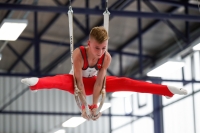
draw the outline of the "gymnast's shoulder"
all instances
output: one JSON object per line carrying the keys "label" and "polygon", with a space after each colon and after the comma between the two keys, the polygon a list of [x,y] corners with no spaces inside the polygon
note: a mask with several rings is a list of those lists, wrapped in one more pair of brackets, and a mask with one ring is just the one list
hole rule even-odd
{"label": "gymnast's shoulder", "polygon": [[109,52],[107,52],[105,53],[104,64],[107,64],[109,66],[111,62],[112,58]]}

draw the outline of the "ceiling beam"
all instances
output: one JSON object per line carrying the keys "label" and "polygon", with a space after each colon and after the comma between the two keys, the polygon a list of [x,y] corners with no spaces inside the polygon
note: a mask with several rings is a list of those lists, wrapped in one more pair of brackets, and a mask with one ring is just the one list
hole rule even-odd
{"label": "ceiling beam", "polygon": [[[68,43],[61,42],[49,40],[43,39],[38,40],[40,41],[40,43],[50,44],[58,46],[61,46],[70,47],[70,44]],[[34,39],[34,38],[27,37],[23,36],[21,36],[17,39],[19,40],[28,41],[32,41],[33,43]]]}
{"label": "ceiling beam", "polygon": [[34,73],[40,73],[40,66],[41,62],[40,53],[41,53],[40,48],[40,44],[39,40],[40,36],[38,36],[38,12],[34,12],[34,41],[35,39],[34,44],[34,69],[35,67],[34,71],[33,69]]}
{"label": "ceiling beam", "polygon": [[[137,19],[138,33],[138,46],[139,56],[138,61],[139,59],[139,67],[140,65],[139,70],[140,75],[144,74],[143,73],[143,43],[142,39],[143,41],[142,37],[143,35],[141,31],[142,31],[142,19],[140,18]],[[138,12],[141,12],[141,1],[139,0],[137,0],[137,8]]]}
{"label": "ceiling beam", "polygon": [[[42,39],[39,41],[42,43],[51,44],[52,45],[61,46],[70,47],[70,44],[69,43],[65,43],[54,41]],[[118,51],[116,50],[108,49],[108,52],[112,54],[120,54],[124,55],[129,56],[139,57],[139,55],[135,53],[129,52]],[[34,39],[33,38],[25,37],[20,37],[17,39],[29,41],[33,41]],[[154,59],[153,58],[153,57],[149,55],[145,55],[144,53],[143,57],[146,58]]]}
{"label": "ceiling beam", "polygon": [[[171,19],[178,20],[189,21],[200,22],[200,18],[199,16],[191,15],[176,14],[160,13],[144,12],[128,11],[124,11],[110,10],[112,16],[129,17],[145,18],[160,19]],[[66,13],[68,12],[68,8],[63,6],[59,7],[51,6],[44,6],[26,5],[6,4],[0,4],[0,10],[16,10],[29,11],[46,12],[62,13]],[[103,15],[101,14],[105,11],[104,10],[98,9],[93,9],[77,8],[73,8],[74,14],[81,14],[98,15]]]}
{"label": "ceiling beam", "polygon": [[[88,33],[89,35],[90,29],[90,18],[88,14],[85,15],[85,19],[86,31],[85,29],[87,35]],[[88,10],[89,6],[89,0],[85,0],[85,8],[87,8]]]}

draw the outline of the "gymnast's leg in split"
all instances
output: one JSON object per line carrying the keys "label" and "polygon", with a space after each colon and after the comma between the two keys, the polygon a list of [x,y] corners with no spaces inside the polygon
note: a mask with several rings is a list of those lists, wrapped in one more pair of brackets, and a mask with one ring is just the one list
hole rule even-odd
{"label": "gymnast's leg in split", "polygon": [[[188,93],[185,89],[166,85],[155,84],[142,81],[134,80],[129,78],[123,77],[107,76],[106,79],[106,92],[128,91],[135,92],[143,93],[147,93],[161,95],[168,97],[172,97],[174,94],[185,95]],[[54,88],[57,89],[67,91],[71,93],[72,94],[74,94],[74,89],[73,76],[69,74],[65,74],[61,75],[58,75],[50,77],[36,78],[25,78],[20,81],[30,87],[31,90],[52,89]],[[90,95],[93,94],[93,89],[96,79],[96,77],[84,78],[83,76],[83,81],[85,88],[86,95]]]}

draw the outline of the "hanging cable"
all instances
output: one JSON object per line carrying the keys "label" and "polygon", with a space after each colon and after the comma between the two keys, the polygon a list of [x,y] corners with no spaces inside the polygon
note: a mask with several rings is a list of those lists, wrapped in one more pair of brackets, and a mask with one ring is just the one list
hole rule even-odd
{"label": "hanging cable", "polygon": [[69,4],[71,8],[71,0],[69,0]]}
{"label": "hanging cable", "polygon": [[[98,108],[95,116],[93,116],[93,119],[96,119],[94,118],[100,116],[100,111],[104,103],[106,96],[106,77],[105,75],[102,88],[101,93],[102,97],[101,95],[101,101]],[[108,10],[108,0],[106,0],[106,9],[104,13],[103,12],[104,18],[104,27],[106,30],[108,34],[109,32],[109,18],[110,12]],[[108,47],[107,45],[106,51],[108,51]]]}
{"label": "hanging cable", "polygon": [[[74,87],[74,94],[76,102],[80,110],[81,113],[82,111],[81,105],[82,103],[85,107],[86,113],[89,118],[91,118],[91,114],[87,103],[85,98],[82,94],[80,90],[78,89],[74,73],[74,69],[73,56],[72,57],[74,48],[73,33],[73,11],[71,5],[71,0],[70,0],[70,4],[68,12],[69,26],[70,43],[71,59],[71,65],[73,73]],[[81,103],[80,101],[81,99]]]}
{"label": "hanging cable", "polygon": [[106,9],[104,13],[103,12],[104,18],[104,27],[107,31],[108,33],[109,31],[109,18],[110,12],[108,10],[108,0],[106,0]]}

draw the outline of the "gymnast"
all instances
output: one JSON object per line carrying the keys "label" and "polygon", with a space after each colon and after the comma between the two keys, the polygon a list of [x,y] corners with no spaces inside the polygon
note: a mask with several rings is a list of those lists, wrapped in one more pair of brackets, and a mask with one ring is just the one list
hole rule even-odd
{"label": "gymnast", "polygon": [[[22,79],[21,82],[29,86],[31,90],[51,89],[55,88],[66,91],[74,95],[74,84],[73,77],[72,73],[74,72],[74,78],[76,79],[77,85],[81,93],[85,98],[87,94],[88,95],[93,95],[93,101],[92,105],[88,105],[90,110],[93,115],[96,113],[97,105],[100,94],[103,84],[104,78],[106,76],[106,93],[107,92],[127,91],[143,93],[148,93],[166,96],[167,97],[171,97],[175,94],[184,95],[188,92],[184,89],[166,85],[162,85],[145,82],[143,81],[139,81],[124,77],[108,76],[107,77],[106,72],[110,64],[112,59],[110,55],[106,50],[108,46],[108,39],[109,39],[107,31],[104,27],[94,27],[90,32],[89,36],[88,45],[86,46],[81,46],[75,49],[72,56],[74,64],[74,70],[71,70],[69,74],[58,75],[50,77],[45,77],[39,78],[35,77]],[[85,111],[85,107],[82,105],[82,118],[89,119]],[[95,120],[99,118],[98,116]]]}

